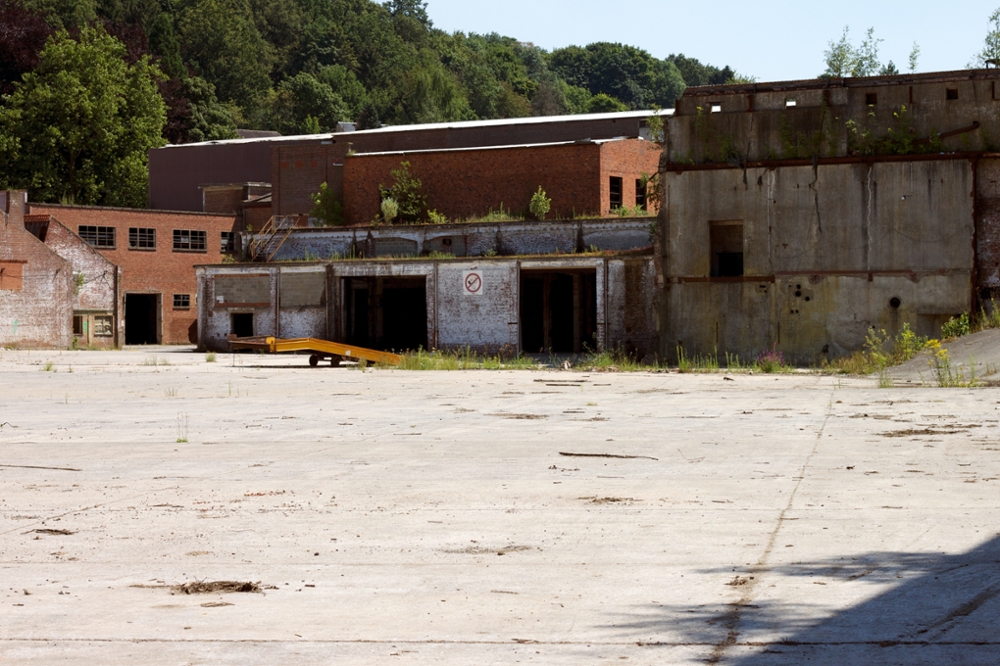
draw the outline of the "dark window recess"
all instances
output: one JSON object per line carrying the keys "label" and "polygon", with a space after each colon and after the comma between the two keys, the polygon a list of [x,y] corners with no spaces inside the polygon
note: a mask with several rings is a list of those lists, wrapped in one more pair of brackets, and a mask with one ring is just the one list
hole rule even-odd
{"label": "dark window recess", "polygon": [[129,249],[156,249],[156,230],[151,228],[129,228]]}
{"label": "dark window recess", "polygon": [[191,299],[190,295],[186,294],[173,294],[173,309],[190,309],[191,305]]}
{"label": "dark window recess", "polygon": [[93,247],[100,248],[114,249],[116,246],[116,229],[112,227],[85,225],[78,226],[78,234],[82,239]]}
{"label": "dark window recess", "polygon": [[240,338],[249,337],[254,337],[254,313],[233,313],[231,316],[231,332]]}
{"label": "dark window recess", "polygon": [[711,277],[739,277],[744,275],[743,255],[743,222],[726,222],[724,223],[714,223],[710,225],[711,247]]}
{"label": "dark window recess", "polygon": [[958,89],[946,89],[946,100],[959,100],[959,93]]}
{"label": "dark window recess", "polygon": [[610,207],[612,210],[621,208],[623,204],[623,179],[620,177],[610,177]]}
{"label": "dark window recess", "polygon": [[221,232],[220,247],[220,252],[225,254],[228,253],[233,253],[235,250],[235,232]]}
{"label": "dark window recess", "polygon": [[877,93],[866,93],[865,98],[865,102],[867,106],[872,106],[877,105],[878,97]]}
{"label": "dark window recess", "polygon": [[194,251],[203,252],[207,251],[207,232],[194,230],[173,230],[173,247],[174,251]]}
{"label": "dark window recess", "polygon": [[125,344],[130,345],[157,344],[160,340],[159,330],[161,299],[160,294],[125,294]]}
{"label": "dark window recess", "polygon": [[84,335],[84,316],[80,315],[73,315],[73,335],[81,336]]}
{"label": "dark window recess", "polygon": [[645,211],[647,210],[647,202],[646,183],[644,183],[642,179],[636,179],[635,198],[635,202],[636,208]]}

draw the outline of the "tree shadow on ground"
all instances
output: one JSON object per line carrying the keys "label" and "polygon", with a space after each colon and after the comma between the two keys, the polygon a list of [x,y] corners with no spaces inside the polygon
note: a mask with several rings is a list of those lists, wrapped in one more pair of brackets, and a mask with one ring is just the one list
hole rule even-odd
{"label": "tree shadow on ground", "polygon": [[[648,605],[613,627],[621,633],[664,637],[646,645],[704,645],[706,663],[745,666],[785,666],[811,664],[1000,665],[1000,535],[970,551],[956,555],[919,553],[873,553],[836,560],[771,567],[761,570],[707,570],[702,573],[733,573],[730,584],[740,602],[693,608]],[[815,601],[790,604],[769,599],[767,591],[777,576],[810,580],[816,584],[815,593],[808,596]],[[837,586],[849,582],[892,587],[850,608],[830,613],[829,607],[836,604]]]}

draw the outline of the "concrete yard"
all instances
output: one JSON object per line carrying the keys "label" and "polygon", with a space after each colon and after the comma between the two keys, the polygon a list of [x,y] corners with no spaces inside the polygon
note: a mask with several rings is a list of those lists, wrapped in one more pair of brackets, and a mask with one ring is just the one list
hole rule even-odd
{"label": "concrete yard", "polygon": [[[27,664],[620,664],[1000,664],[1000,399],[995,389],[877,388],[876,381],[818,376],[609,374],[568,371],[436,372],[308,368],[304,358],[219,355],[216,364],[190,351],[154,348],[122,352],[0,352],[0,665]],[[170,587],[197,581],[259,581],[261,593],[180,594]]]}

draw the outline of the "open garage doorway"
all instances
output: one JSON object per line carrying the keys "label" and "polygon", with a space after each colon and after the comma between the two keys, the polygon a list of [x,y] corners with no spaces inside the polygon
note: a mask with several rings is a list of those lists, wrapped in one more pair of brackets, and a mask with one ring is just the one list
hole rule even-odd
{"label": "open garage doorway", "polygon": [[161,306],[161,294],[125,294],[125,345],[140,345],[159,344],[160,340]]}
{"label": "open garage doorway", "polygon": [[428,338],[427,324],[426,277],[403,278],[362,277],[344,279],[344,309],[345,337],[347,343],[380,350],[403,351],[427,348]]}
{"label": "open garage doorway", "polygon": [[596,294],[596,269],[558,271],[526,270],[521,272],[520,287],[521,347],[524,353],[582,353],[588,349],[597,349]]}

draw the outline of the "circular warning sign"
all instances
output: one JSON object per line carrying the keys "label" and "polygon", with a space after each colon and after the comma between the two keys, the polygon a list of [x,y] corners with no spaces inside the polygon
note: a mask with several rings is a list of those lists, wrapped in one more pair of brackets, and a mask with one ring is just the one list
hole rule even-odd
{"label": "circular warning sign", "polygon": [[477,296],[482,294],[484,284],[482,274],[478,271],[473,270],[469,271],[465,271],[463,277],[464,289],[465,295]]}

